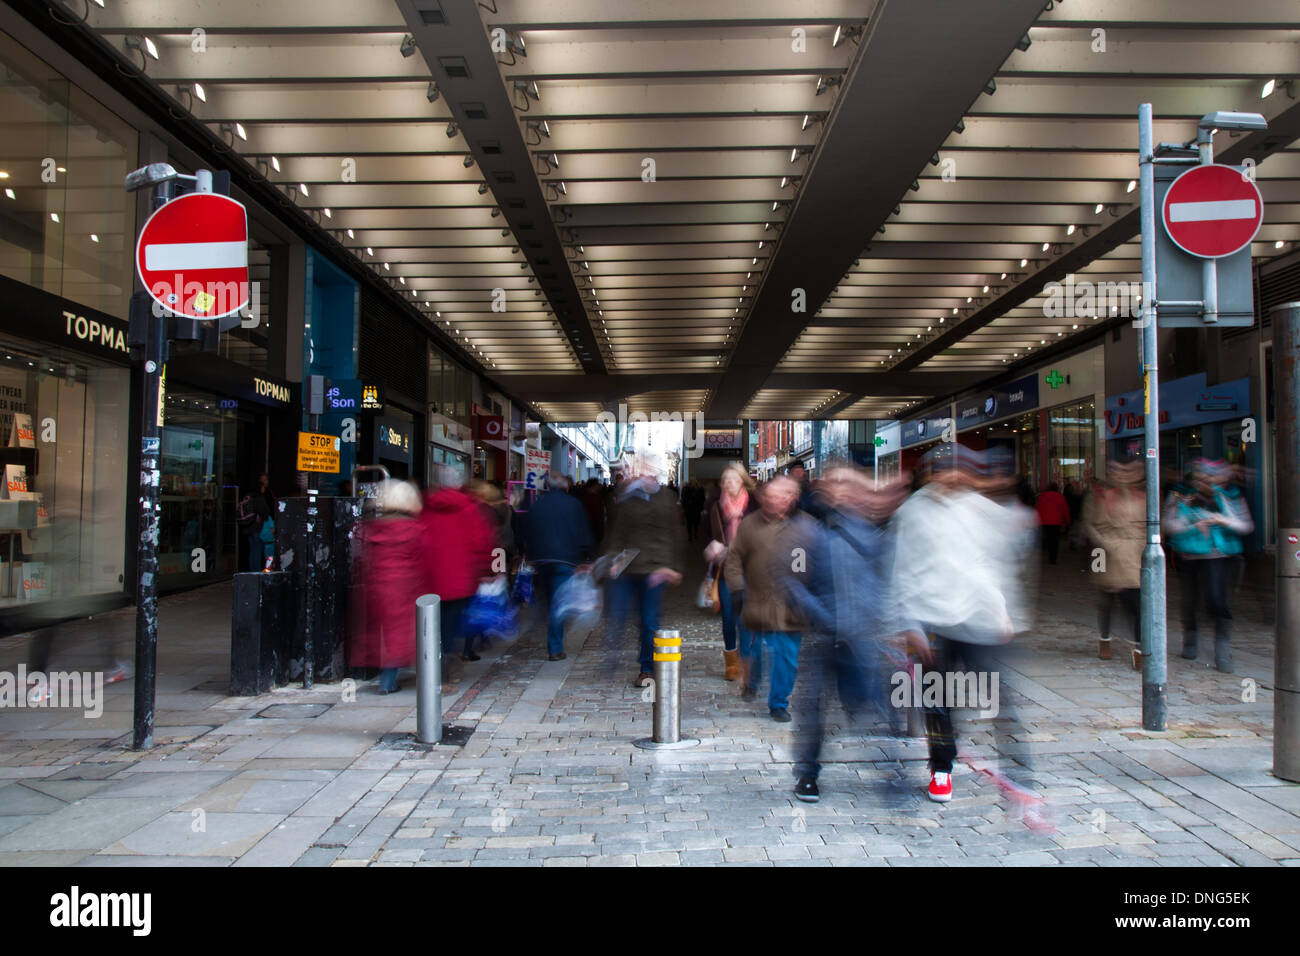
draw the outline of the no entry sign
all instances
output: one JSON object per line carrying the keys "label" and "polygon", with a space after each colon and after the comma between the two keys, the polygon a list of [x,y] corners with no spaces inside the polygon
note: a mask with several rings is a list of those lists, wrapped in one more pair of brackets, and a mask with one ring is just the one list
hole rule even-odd
{"label": "no entry sign", "polygon": [[1201,258],[1218,258],[1231,255],[1246,247],[1254,238],[1262,222],[1263,204],[1259,190],[1253,181],[1238,170],[1225,165],[1209,164],[1189,169],[1174,180],[1164,198],[1161,209],[1164,226],[1172,241],[1185,252]]}
{"label": "no entry sign", "polygon": [[142,229],[137,243],[136,260],[138,274],[152,299],[171,312],[196,319],[216,319],[238,312],[250,302],[247,256],[247,213],[242,203],[216,193],[191,193],[170,201],[153,213]]}

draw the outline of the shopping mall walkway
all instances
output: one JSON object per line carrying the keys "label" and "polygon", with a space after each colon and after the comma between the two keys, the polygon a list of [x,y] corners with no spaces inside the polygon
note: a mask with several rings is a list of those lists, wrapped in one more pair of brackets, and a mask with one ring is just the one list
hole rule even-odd
{"label": "shopping mall walkway", "polygon": [[[285,689],[257,698],[225,698],[230,587],[222,584],[162,601],[157,746],[146,755],[129,751],[130,682],[110,686],[106,713],[96,721],[70,711],[0,710],[0,863],[110,865],[662,865],[666,864],[933,865],[1300,865],[1300,788],[1271,777],[1271,602],[1265,578],[1238,592],[1237,675],[1170,657],[1170,730],[1149,734],[1140,729],[1140,677],[1122,660],[1098,661],[1089,580],[1069,552],[1043,573],[1041,625],[1003,672],[1003,700],[1010,684],[1027,730],[1017,745],[1035,754],[1037,781],[1049,800],[1055,830],[1031,830],[1008,814],[996,788],[959,763],[953,802],[940,807],[923,798],[928,777],[924,740],[835,735],[822,778],[822,802],[801,805],[791,795],[790,726],[771,722],[762,699],[746,703],[722,676],[717,620],[691,606],[695,580],[671,593],[663,618],[684,636],[683,734],[702,740],[696,748],[650,754],[631,745],[650,731],[650,706],[631,682],[636,670],[633,641],[609,641],[601,630],[569,637],[567,661],[547,663],[540,631],[487,652],[445,702],[447,720],[472,731],[464,745],[408,750],[405,735],[414,730],[414,690],[383,697],[363,682],[349,701],[338,685]],[[129,649],[133,615],[127,610],[70,626],[56,664],[64,669],[99,666],[103,641],[114,635]],[[0,669],[12,671],[26,655],[25,640],[0,640]],[[965,756],[989,756],[988,736],[961,741]],[[908,790],[877,789],[889,777]],[[1258,685],[1254,701],[1242,689],[1251,679]]]}

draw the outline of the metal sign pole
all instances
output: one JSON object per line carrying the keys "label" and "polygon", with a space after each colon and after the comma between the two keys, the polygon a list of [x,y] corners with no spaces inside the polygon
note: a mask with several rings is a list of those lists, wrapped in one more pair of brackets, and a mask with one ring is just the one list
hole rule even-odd
{"label": "metal sign pole", "polygon": [[1155,231],[1157,227],[1154,193],[1154,159],[1151,103],[1142,103],[1139,108],[1140,214],[1143,296],[1140,335],[1145,396],[1144,427],[1147,545],[1143,554],[1141,576],[1142,701],[1144,730],[1163,731],[1167,726],[1167,641],[1165,557],[1160,534],[1160,482],[1159,395]]}
{"label": "metal sign pole", "polygon": [[1300,782],[1300,476],[1300,398],[1300,300],[1277,306],[1272,310],[1276,422],[1275,463],[1277,494],[1277,556],[1273,773],[1281,779]]}
{"label": "metal sign pole", "polygon": [[[137,292],[130,302],[145,330],[144,352],[142,365],[141,432],[136,599],[135,667],[132,749],[147,750],[153,746],[156,686],[158,535],[160,512],[160,391],[166,348],[166,317],[155,309],[147,292]],[[171,199],[173,188],[171,180],[154,185],[153,209],[158,210]]]}

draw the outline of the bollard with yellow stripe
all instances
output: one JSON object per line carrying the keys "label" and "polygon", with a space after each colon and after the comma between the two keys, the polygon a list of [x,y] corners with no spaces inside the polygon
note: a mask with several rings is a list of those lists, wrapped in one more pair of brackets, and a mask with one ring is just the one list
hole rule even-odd
{"label": "bollard with yellow stripe", "polygon": [[667,749],[693,746],[699,743],[698,739],[691,738],[683,739],[680,733],[680,670],[682,658],[682,640],[679,630],[665,629],[655,632],[652,651],[654,682],[652,737],[635,740],[634,746],[643,749]]}

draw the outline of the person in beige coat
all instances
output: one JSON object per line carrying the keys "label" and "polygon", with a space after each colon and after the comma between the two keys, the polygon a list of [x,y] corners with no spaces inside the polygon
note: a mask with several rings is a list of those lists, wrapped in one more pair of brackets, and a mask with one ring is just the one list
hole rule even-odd
{"label": "person in beige coat", "polygon": [[1113,608],[1117,599],[1133,622],[1133,658],[1135,667],[1141,665],[1139,604],[1142,557],[1145,546],[1145,498],[1141,461],[1112,462],[1108,465],[1108,480],[1105,486],[1089,494],[1083,509],[1082,530],[1093,546],[1090,568],[1096,577],[1100,592],[1098,615],[1100,633],[1099,658],[1111,660],[1110,627]]}

